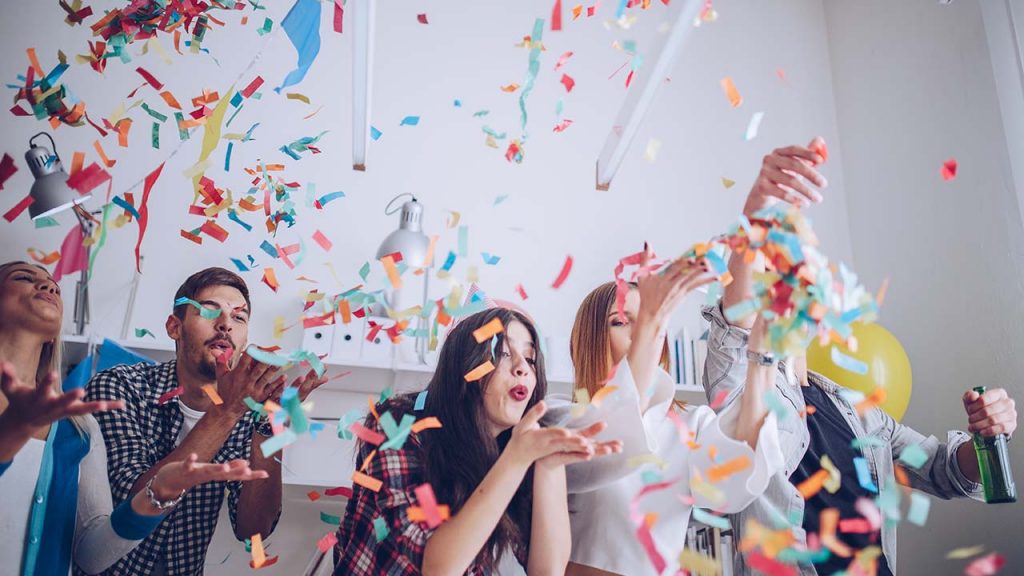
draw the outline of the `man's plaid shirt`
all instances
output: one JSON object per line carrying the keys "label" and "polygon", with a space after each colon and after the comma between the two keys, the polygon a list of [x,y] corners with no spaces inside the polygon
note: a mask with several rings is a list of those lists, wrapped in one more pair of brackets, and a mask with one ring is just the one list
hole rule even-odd
{"label": "man's plaid shirt", "polygon": [[[97,374],[88,384],[86,400],[125,400],[125,409],[101,412],[94,414],[102,430],[107,450],[109,479],[115,507],[131,495],[131,489],[139,477],[174,450],[183,419],[176,396],[161,404],[159,397],[177,388],[176,360],[156,365],[139,364],[118,366]],[[133,575],[150,574],[159,563],[165,564],[167,576],[190,576],[202,573],[207,550],[215,529],[226,488],[231,524],[235,526],[241,482],[210,482],[192,488],[154,532],[129,554],[103,573],[107,575]],[[253,430],[257,415],[251,411],[237,423],[211,462],[222,463],[235,459],[249,460]]]}

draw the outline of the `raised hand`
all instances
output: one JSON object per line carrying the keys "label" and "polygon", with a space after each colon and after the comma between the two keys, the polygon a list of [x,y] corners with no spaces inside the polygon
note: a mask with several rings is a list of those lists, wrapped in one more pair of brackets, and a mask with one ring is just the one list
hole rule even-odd
{"label": "raised hand", "polygon": [[326,373],[322,376],[317,376],[315,370],[311,370],[304,375],[297,378],[293,381],[292,386],[298,388],[298,395],[300,402],[304,402],[310,393],[328,381]]}
{"label": "raised hand", "polygon": [[[651,320],[659,327],[663,326],[681,301],[689,294],[697,288],[715,281],[715,276],[710,272],[710,268],[706,260],[688,260],[680,259],[675,261],[662,273],[640,275],[637,282],[640,299],[638,319]],[[646,250],[641,262],[641,268],[646,268],[649,254]]]}
{"label": "raised hand", "polygon": [[542,400],[526,412],[521,420],[512,430],[512,436],[505,450],[509,458],[519,465],[526,467],[540,460],[553,455],[559,456],[549,466],[557,465],[560,460],[567,462],[588,460],[596,455],[599,449],[603,455],[622,448],[615,443],[601,443],[597,446],[589,439],[601,430],[592,426],[585,430],[589,437],[578,431],[558,427],[542,428],[539,423],[540,419],[546,411],[546,405]]}
{"label": "raised hand", "polygon": [[211,407],[211,410],[229,415],[237,420],[250,410],[243,400],[248,396],[258,403],[262,403],[280,393],[285,381],[285,376],[278,373],[280,368],[259,362],[243,352],[233,368],[229,368],[226,354],[219,359],[216,366],[217,392],[223,401],[223,405]]}
{"label": "raised hand", "polygon": [[124,407],[124,401],[101,401],[85,402],[81,400],[85,393],[84,389],[77,389],[63,394],[57,391],[57,374],[53,372],[49,373],[40,385],[21,383],[11,363],[3,362],[0,366],[0,389],[8,401],[8,407],[0,417],[8,430],[29,433],[33,430],[70,416],[77,416]]}
{"label": "raised hand", "polygon": [[781,200],[799,207],[803,207],[823,201],[822,195],[807,183],[821,189],[827,187],[827,181],[814,167],[824,163],[824,140],[817,136],[807,147],[791,146],[776,149],[764,157],[761,170],[748,196],[742,212],[749,217]]}
{"label": "raised hand", "polygon": [[212,481],[248,481],[268,478],[268,472],[261,470],[253,471],[246,460],[238,459],[225,463],[219,464],[198,462],[198,456],[193,452],[185,460],[164,465],[154,477],[152,488],[158,499],[167,501],[176,498],[183,492],[193,487]]}
{"label": "raised hand", "polygon": [[1015,401],[1009,397],[1005,389],[997,388],[987,390],[983,395],[973,390],[966,392],[963,397],[964,408],[967,413],[969,422],[968,431],[972,433],[979,433],[983,436],[995,436],[999,434],[1012,435],[1017,426],[1017,414],[1015,408]]}
{"label": "raised hand", "polygon": [[570,431],[589,441],[593,449],[589,456],[580,452],[560,452],[549,455],[537,461],[537,465],[551,467],[562,466],[620,452],[622,451],[622,442],[618,440],[596,442],[592,439],[607,427],[604,422],[596,422],[586,428]]}

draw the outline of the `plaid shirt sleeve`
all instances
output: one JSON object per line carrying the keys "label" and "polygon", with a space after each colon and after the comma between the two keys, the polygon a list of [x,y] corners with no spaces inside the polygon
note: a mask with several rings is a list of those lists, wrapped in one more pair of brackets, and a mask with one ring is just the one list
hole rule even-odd
{"label": "plaid shirt sleeve", "polygon": [[[237,519],[239,500],[243,486],[243,482],[233,481],[226,483],[228,508],[229,519],[234,533],[237,526]],[[250,432],[246,437],[250,439],[243,446],[237,447],[235,453],[231,454],[231,459],[242,459],[251,462],[251,457],[253,445],[255,438],[253,430],[258,426],[257,422],[258,418],[255,413],[251,413],[246,417],[251,419]],[[273,533],[279,521],[281,513],[281,508],[279,508],[270,529],[270,533]],[[265,538],[270,534],[261,535]]]}
{"label": "plaid shirt sleeve", "polygon": [[109,478],[115,506],[131,497],[131,491],[137,479],[156,464],[155,455],[150,448],[142,425],[144,408],[146,401],[139,393],[141,386],[135,380],[139,377],[137,371],[128,366],[119,366],[97,373],[88,384],[86,401],[107,400],[123,400],[126,406],[122,409],[98,412],[94,415],[103,433],[107,449]]}
{"label": "plaid shirt sleeve", "polygon": [[[352,496],[348,502],[345,516],[338,531],[336,575],[364,576],[386,574],[390,576],[410,576],[419,574],[426,543],[432,531],[421,524],[408,521],[407,508],[416,504],[414,489],[424,482],[419,445],[413,435],[403,448],[378,451],[372,458],[363,473],[383,482],[377,493],[355,483]],[[359,465],[363,463],[374,447],[363,442],[358,442]],[[382,518],[388,530],[387,536],[378,542],[374,520]]]}

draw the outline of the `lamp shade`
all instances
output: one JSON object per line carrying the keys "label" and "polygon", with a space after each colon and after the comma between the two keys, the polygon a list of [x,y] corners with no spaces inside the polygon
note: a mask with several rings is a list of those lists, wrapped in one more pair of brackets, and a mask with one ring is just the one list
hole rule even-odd
{"label": "lamp shade", "polygon": [[414,198],[402,204],[399,228],[390,233],[381,244],[376,255],[377,259],[396,252],[401,254],[402,260],[412,267],[417,268],[425,267],[430,240],[422,230],[421,224],[423,212],[423,206]]}
{"label": "lamp shade", "polygon": [[89,199],[91,195],[82,195],[67,185],[68,175],[64,170],[60,159],[43,146],[32,145],[25,154],[25,158],[35,179],[30,191],[33,201],[29,208],[30,215],[33,220],[55,214],[70,208],[76,204],[80,204]]}

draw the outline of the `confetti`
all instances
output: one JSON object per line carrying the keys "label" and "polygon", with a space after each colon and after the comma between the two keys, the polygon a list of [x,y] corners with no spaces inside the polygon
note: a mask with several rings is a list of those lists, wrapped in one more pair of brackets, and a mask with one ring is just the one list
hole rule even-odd
{"label": "confetti", "polygon": [[563,67],[570,57],[574,56],[572,51],[569,51],[562,54],[558,59],[553,70],[558,71],[562,67]]}
{"label": "confetti", "polygon": [[957,174],[958,165],[956,159],[952,158],[943,163],[940,173],[944,181],[949,181],[954,180]]}
{"label": "confetti", "polygon": [[656,158],[661,146],[661,141],[653,138],[649,140],[645,149],[644,156],[645,160],[652,163],[655,162]]}
{"label": "confetti", "polygon": [[566,257],[566,259],[559,274],[552,285],[553,290],[561,287],[567,278],[571,270],[573,263],[573,259],[571,255]]}
{"label": "confetti", "polygon": [[220,308],[208,308],[196,301],[186,297],[180,297],[174,301],[174,308],[183,305],[192,305],[204,319],[211,320],[218,318],[222,311]]}
{"label": "confetti", "polygon": [[335,532],[329,532],[322,537],[318,542],[318,548],[320,552],[325,554],[333,548],[337,543],[337,537]]}
{"label": "confetti", "polygon": [[734,474],[750,467],[752,463],[748,456],[743,455],[732,459],[722,464],[712,467],[707,470],[707,475],[710,482],[715,483]]}
{"label": "confetti", "polygon": [[13,222],[20,214],[34,202],[34,198],[31,197],[31,195],[27,195],[20,201],[3,215],[3,218],[9,222]]}
{"label": "confetti", "polygon": [[868,466],[866,459],[862,457],[857,457],[853,459],[859,483],[861,487],[870,492],[878,493],[878,488],[875,484],[872,478],[871,472]]}
{"label": "confetti", "polygon": [[727,97],[731,106],[736,109],[741,106],[743,101],[742,97],[738,91],[731,77],[725,77],[720,82],[721,86]]}
{"label": "confetti", "polygon": [[435,417],[428,417],[415,422],[411,427],[411,431],[414,433],[418,433],[424,430],[442,428],[441,422]]}
{"label": "confetti", "polygon": [[494,336],[504,331],[504,328],[500,318],[496,317],[489,322],[477,329],[473,331],[473,335],[477,343],[479,344],[491,339]]}
{"label": "confetti", "polygon": [[495,367],[489,359],[463,376],[467,382],[474,382],[480,380],[494,370]]}
{"label": "confetti", "polygon": [[352,476],[352,480],[354,483],[359,485],[374,492],[379,492],[379,491],[383,484],[380,480],[371,477],[361,472],[355,471]]}
{"label": "confetti", "polygon": [[282,27],[298,54],[297,67],[286,76],[281,85],[274,89],[279,94],[283,88],[297,84],[302,81],[320,51],[320,39],[319,28],[321,9],[321,3],[317,0],[296,0],[282,22]]}
{"label": "confetti", "polygon": [[729,189],[734,186],[736,182],[733,180],[729,179],[725,177],[721,177],[721,179],[723,186],[727,189]]}
{"label": "confetti", "polygon": [[994,552],[973,561],[966,567],[964,572],[965,576],[991,576],[999,572],[1006,562],[1006,559],[1000,554]]}
{"label": "confetti", "polygon": [[899,456],[899,461],[915,469],[918,469],[928,461],[928,454],[918,445],[912,444],[905,447]]}
{"label": "confetti", "polygon": [[6,153],[5,153],[0,161],[0,190],[3,190],[5,182],[19,169],[14,162],[12,157]]}
{"label": "confetti", "polygon": [[843,369],[856,374],[861,375],[867,374],[868,368],[867,364],[843,353],[836,346],[832,346],[831,351],[831,359],[833,363]]}
{"label": "confetti", "polygon": [[252,554],[251,566],[256,569],[263,567],[267,560],[263,546],[261,534],[257,533],[251,536],[251,556]]}
{"label": "confetti", "polygon": [[930,499],[926,495],[915,491],[910,494],[911,500],[911,506],[907,513],[907,520],[912,523],[923,527],[926,522],[930,507]]}
{"label": "confetti", "polygon": [[329,252],[332,248],[333,244],[320,230],[316,230],[313,235],[314,240],[325,252]]}
{"label": "confetti", "polygon": [[730,529],[729,519],[712,514],[701,508],[696,507],[692,509],[693,519],[709,526],[710,526],[724,530]]}
{"label": "confetti", "polygon": [[373,519],[373,524],[376,542],[380,542],[387,538],[389,534],[389,530],[386,522],[381,516]]}
{"label": "confetti", "polygon": [[158,404],[162,405],[174,398],[181,395],[184,391],[184,386],[178,386],[178,387],[163,394],[158,398]]}
{"label": "confetti", "polygon": [[756,138],[758,134],[760,125],[763,119],[765,112],[755,112],[750,119],[745,135],[745,140],[750,141]]}
{"label": "confetti", "polygon": [[952,550],[946,555],[946,559],[965,559],[979,554],[983,552],[985,548],[984,544],[971,547],[963,547]]}
{"label": "confetti", "polygon": [[428,22],[427,15],[425,14],[418,14],[417,17],[417,21],[422,24],[426,25]]}
{"label": "confetti", "polygon": [[400,126],[407,126],[405,125],[413,126],[417,126],[420,120],[420,116],[406,116],[400,121]]}
{"label": "confetti", "polygon": [[563,73],[563,74],[560,80],[561,84],[565,87],[567,93],[571,92],[575,85],[575,81],[568,75]]}
{"label": "confetti", "polygon": [[147,336],[155,339],[156,338],[153,332],[148,329],[144,328],[134,328],[135,338],[141,338]]}

